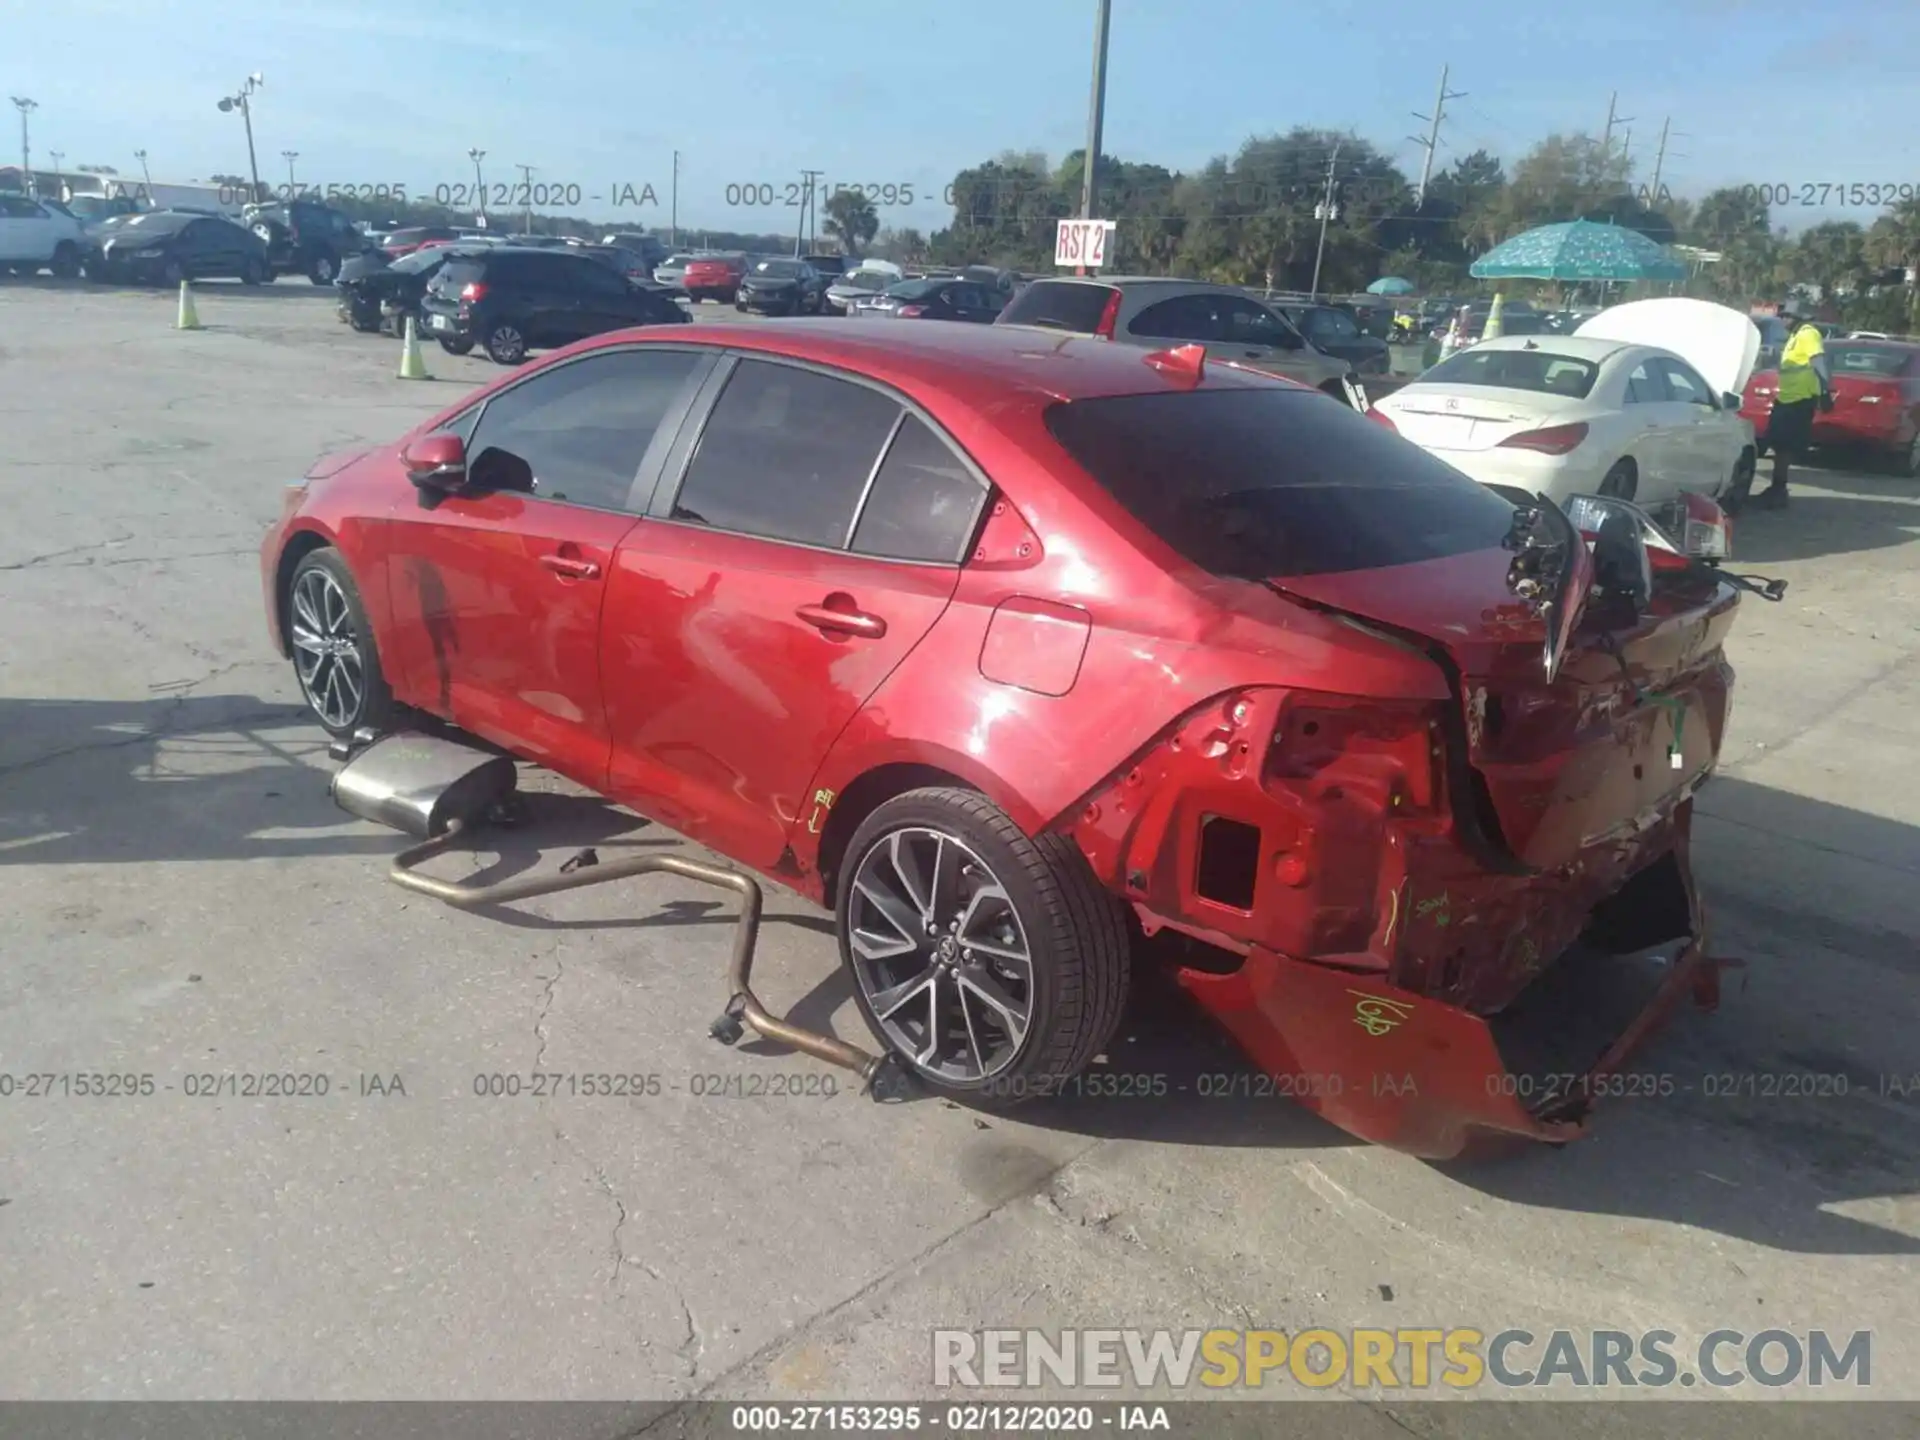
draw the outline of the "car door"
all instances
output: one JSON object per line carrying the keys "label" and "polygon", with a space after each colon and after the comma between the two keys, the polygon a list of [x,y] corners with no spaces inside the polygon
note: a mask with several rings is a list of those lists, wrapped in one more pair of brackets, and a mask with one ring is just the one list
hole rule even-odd
{"label": "car door", "polygon": [[1736,412],[1724,411],[1704,378],[1678,357],[1668,357],[1657,361],[1666,378],[1672,402],[1684,409],[1676,414],[1674,482],[1680,490],[1715,495],[1729,480],[1744,443],[1745,426]]}
{"label": "car door", "polygon": [[538,372],[486,399],[467,437],[469,493],[403,498],[392,513],[387,585],[395,619],[392,661],[409,700],[591,786],[604,780],[608,743],[598,650],[600,616],[616,545],[637,521],[643,502],[634,493],[652,445],[670,441],[713,358],[699,351],[651,346],[597,351]]}
{"label": "car door", "polygon": [[562,256],[573,292],[577,335],[582,337],[639,324],[639,313],[631,288],[623,276],[603,260],[578,256]]}
{"label": "car door", "polygon": [[565,345],[591,332],[581,302],[583,296],[574,265],[597,263],[551,252],[525,253],[511,257],[512,293],[519,308],[521,326],[529,344],[545,346]]}
{"label": "car door", "polygon": [[53,258],[59,230],[50,213],[34,200],[23,196],[0,197],[8,213],[4,255],[12,261],[45,264]]}
{"label": "car door", "polygon": [[1627,422],[1627,439],[1636,463],[1638,477],[1635,498],[1643,503],[1659,503],[1670,499],[1679,487],[1677,477],[1688,472],[1684,452],[1693,419],[1689,407],[1675,400],[1660,356],[1645,353],[1637,359],[1630,358],[1621,411]]}
{"label": "car door", "polygon": [[[807,786],[840,731],[935,622],[953,595],[966,535],[950,554],[922,555],[883,514],[894,487],[925,471],[923,420],[881,387],[788,361],[733,359],[708,385],[721,387],[702,428],[675,444],[650,515],[621,542],[609,591],[602,655],[613,749],[608,792],[750,867],[771,868],[785,849],[791,828],[806,812]],[[888,467],[908,478],[877,483]]]}

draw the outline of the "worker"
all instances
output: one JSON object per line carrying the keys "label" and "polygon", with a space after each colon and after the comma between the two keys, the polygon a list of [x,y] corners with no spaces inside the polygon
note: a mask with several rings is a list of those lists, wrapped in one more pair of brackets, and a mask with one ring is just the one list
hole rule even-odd
{"label": "worker", "polygon": [[1774,457],[1771,486],[1752,499],[1757,508],[1780,508],[1788,504],[1788,483],[1791,460],[1803,458],[1810,443],[1814,414],[1833,409],[1832,377],[1821,333],[1808,319],[1802,302],[1789,298],[1777,311],[1788,331],[1779,366],[1774,401],[1767,424],[1766,439]]}

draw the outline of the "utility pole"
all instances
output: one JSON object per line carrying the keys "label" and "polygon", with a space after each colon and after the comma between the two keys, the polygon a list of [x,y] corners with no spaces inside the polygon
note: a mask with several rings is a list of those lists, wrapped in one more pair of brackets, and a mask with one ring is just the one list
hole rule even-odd
{"label": "utility pole", "polygon": [[669,246],[678,249],[677,210],[678,181],[680,172],[680,152],[674,149],[672,156],[670,227]]}
{"label": "utility pole", "polygon": [[1622,117],[1617,115],[1617,92],[1611,92],[1610,97],[1607,119],[1602,138],[1603,155],[1611,155],[1611,137],[1616,125],[1630,125],[1635,117]]}
{"label": "utility pole", "polygon": [[1649,207],[1658,204],[1661,177],[1667,152],[1670,130],[1670,117],[1666,117],[1663,122],[1652,178],[1648,203]]}
{"label": "utility pole", "polygon": [[150,203],[152,194],[152,185],[150,173],[148,166],[148,153],[144,148],[134,152],[135,157],[140,163],[147,192],[147,197]]}
{"label": "utility pole", "polygon": [[295,165],[299,152],[290,150],[282,150],[282,155],[288,166],[289,182],[289,199],[298,194],[295,173]]}
{"label": "utility pole", "polygon": [[523,222],[523,234],[531,234],[533,209],[532,202],[532,177],[534,173],[534,167],[522,164],[515,167],[521,171],[525,198],[525,208]]}
{"label": "utility pole", "polygon": [[1342,146],[1342,142],[1336,144],[1329,158],[1325,186],[1324,198],[1319,207],[1320,228],[1312,284],[1312,298],[1317,301],[1326,240],[1329,222],[1338,211],[1335,202],[1336,170],[1338,157]]}
{"label": "utility pole", "polygon": [[803,168],[801,172],[803,183],[803,188],[800,206],[800,214],[796,232],[794,255],[797,259],[802,253],[807,231],[807,220],[809,208],[812,204],[815,178],[823,172]]}
{"label": "utility pole", "polygon": [[486,228],[486,190],[481,165],[487,152],[475,146],[469,150],[468,155],[473,165],[476,181],[477,207],[477,217],[481,228]]}
{"label": "utility pole", "polygon": [[37,191],[30,164],[29,117],[32,110],[38,108],[38,102],[28,97],[14,96],[11,101],[19,111],[21,119],[22,171],[22,181],[27,194],[34,195]]}
{"label": "utility pole", "polygon": [[1466,92],[1448,92],[1449,67],[1444,65],[1432,117],[1414,112],[1414,119],[1430,120],[1429,134],[1424,138],[1410,137],[1424,152],[1420,177],[1416,192],[1416,210],[1423,206],[1429,188],[1446,103],[1450,100],[1465,98]]}
{"label": "utility pole", "polygon": [[49,154],[52,164],[54,179],[55,199],[64,201],[66,197],[64,190],[64,181],[62,175],[62,163],[64,156],[64,152],[50,150]]}

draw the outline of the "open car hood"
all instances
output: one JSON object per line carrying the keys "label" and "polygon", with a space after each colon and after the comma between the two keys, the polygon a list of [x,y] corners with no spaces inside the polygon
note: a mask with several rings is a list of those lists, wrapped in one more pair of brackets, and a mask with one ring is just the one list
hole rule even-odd
{"label": "open car hood", "polygon": [[1756,364],[1762,344],[1760,332],[1749,315],[1732,308],[1702,300],[1675,297],[1637,301],[1610,308],[1575,328],[1573,335],[1664,348],[1686,360],[1720,394],[1743,392]]}

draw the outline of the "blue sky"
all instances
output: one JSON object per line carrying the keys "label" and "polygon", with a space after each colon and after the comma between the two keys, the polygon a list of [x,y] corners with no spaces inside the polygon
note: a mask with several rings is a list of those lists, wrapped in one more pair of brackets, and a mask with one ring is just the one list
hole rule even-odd
{"label": "blue sky", "polygon": [[[532,164],[536,180],[612,200],[617,185],[654,186],[660,207],[619,212],[644,224],[666,223],[672,150],[682,151],[679,217],[683,227],[785,228],[785,186],[808,166],[834,181],[914,186],[916,203],[882,210],[885,224],[940,225],[939,191],[958,168],[1011,147],[1061,154],[1084,143],[1094,0],[967,0],[967,4],[770,0],[536,4],[502,0],[0,0],[0,88],[40,102],[32,118],[35,162],[106,163],[137,174],[132,151],[145,146],[156,181],[246,171],[243,127],[214,104],[256,69],[266,76],[254,110],[262,179],[284,182],[289,148],[301,183],[406,184],[414,195],[472,179],[468,148],[484,148],[489,183]],[[1283,4],[1270,0],[1114,0],[1104,150],[1184,168],[1235,148],[1246,135],[1308,124],[1355,130],[1417,172],[1414,111],[1429,111],[1443,62],[1466,97],[1450,104],[1440,161],[1483,147],[1510,159],[1551,130],[1600,130],[1614,89],[1644,182],[1664,115],[1675,130],[1662,180],[1678,194],[1699,194],[1721,182],[1920,184],[1911,75],[1920,64],[1920,4],[1913,0],[1615,0],[1577,21],[1559,0]],[[1791,225],[1873,213],[1793,206],[1775,217]],[[773,186],[774,207],[729,205],[728,185]],[[0,130],[0,156],[17,161],[17,130]]]}

